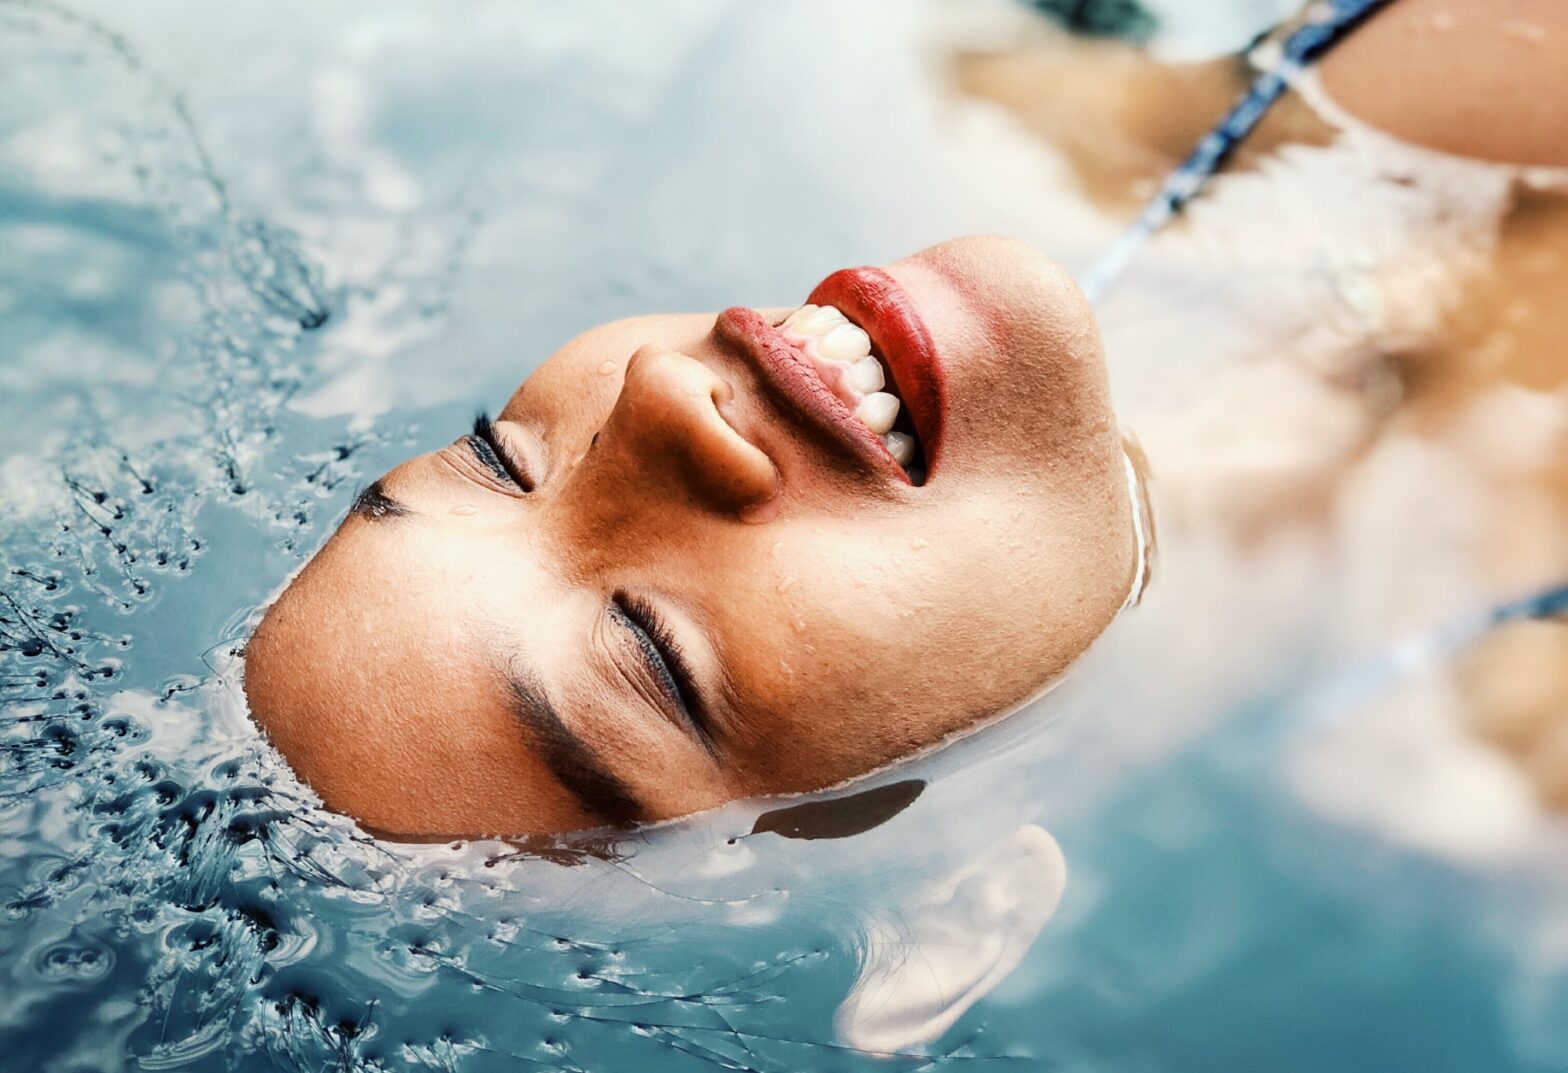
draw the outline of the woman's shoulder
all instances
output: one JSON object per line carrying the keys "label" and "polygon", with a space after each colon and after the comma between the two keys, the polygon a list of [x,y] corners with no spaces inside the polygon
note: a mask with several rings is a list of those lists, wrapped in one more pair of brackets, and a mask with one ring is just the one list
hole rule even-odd
{"label": "woman's shoulder", "polygon": [[1463,157],[1528,166],[1568,168],[1568,34],[1568,5],[1558,0],[1405,0],[1390,5],[1338,45],[1318,66],[1322,91],[1350,115],[1407,143]]}

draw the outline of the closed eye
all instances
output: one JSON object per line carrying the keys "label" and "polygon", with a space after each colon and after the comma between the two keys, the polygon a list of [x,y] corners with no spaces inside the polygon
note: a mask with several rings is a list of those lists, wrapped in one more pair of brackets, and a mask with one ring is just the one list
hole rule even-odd
{"label": "closed eye", "polygon": [[717,748],[696,679],[680,646],[655,607],[640,597],[618,591],[612,596],[610,607],[611,615],[633,635],[653,679],[707,751],[716,757]]}
{"label": "closed eye", "polygon": [[476,459],[500,480],[512,484],[525,493],[534,491],[534,483],[527,471],[497,432],[487,413],[481,411],[474,420],[472,432],[463,439]]}

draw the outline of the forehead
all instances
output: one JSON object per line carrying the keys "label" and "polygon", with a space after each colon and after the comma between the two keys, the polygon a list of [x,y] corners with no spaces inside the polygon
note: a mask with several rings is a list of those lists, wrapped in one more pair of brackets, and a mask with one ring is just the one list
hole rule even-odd
{"label": "forehead", "polygon": [[254,716],[297,773],[335,810],[345,812],[376,828],[394,832],[478,833],[543,825],[563,830],[580,825],[580,812],[552,781],[521,733],[496,670],[495,639],[480,618],[432,596],[431,573],[402,568],[407,541],[392,530],[353,521],[320,552],[269,611],[246,651],[246,689]]}

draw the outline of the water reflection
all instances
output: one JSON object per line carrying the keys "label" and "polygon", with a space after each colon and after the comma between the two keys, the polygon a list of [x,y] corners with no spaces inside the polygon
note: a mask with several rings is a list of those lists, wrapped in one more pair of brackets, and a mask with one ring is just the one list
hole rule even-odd
{"label": "water reflection", "polygon": [[987,852],[963,863],[957,872],[935,883],[900,905],[897,916],[868,922],[863,941],[860,972],[836,1019],[841,1036],[870,1052],[899,1052],[937,1039],[969,1009],[1016,969],[1059,903],[1067,882],[1066,862],[1056,841],[1042,828],[1028,824]]}

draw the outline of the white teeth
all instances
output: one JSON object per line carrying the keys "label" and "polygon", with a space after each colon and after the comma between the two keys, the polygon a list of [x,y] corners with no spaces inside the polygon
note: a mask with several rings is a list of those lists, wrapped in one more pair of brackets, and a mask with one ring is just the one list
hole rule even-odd
{"label": "white teeth", "polygon": [[866,395],[882,390],[885,385],[885,374],[881,363],[874,357],[868,354],[853,363],[844,373],[843,384],[858,395]]}
{"label": "white teeth", "polygon": [[791,328],[804,317],[820,308],[811,304],[806,304],[789,314],[781,325],[780,328]]}
{"label": "white teeth", "polygon": [[868,334],[857,326],[847,322],[834,328],[823,337],[819,344],[819,353],[824,357],[837,361],[852,362],[869,355],[871,350],[871,343]]}
{"label": "white teeth", "polygon": [[889,432],[895,423],[900,407],[900,401],[896,396],[882,391],[877,391],[866,395],[861,401],[856,411],[856,415],[866,426],[879,435]]}
{"label": "white teeth", "polygon": [[915,450],[915,440],[907,434],[896,431],[889,431],[883,435],[883,441],[889,452],[900,466],[908,467],[914,458]]}
{"label": "white teeth", "polygon": [[839,326],[850,324],[847,319],[836,307],[807,305],[792,314],[786,320],[783,327],[800,336],[824,336]]}
{"label": "white teeth", "polygon": [[884,390],[887,382],[884,366],[871,352],[872,346],[869,335],[832,306],[806,304],[789,315],[780,326],[781,330],[800,339],[816,337],[816,348],[807,352],[815,355],[820,368],[824,362],[833,363],[841,371],[839,385],[860,399],[855,412],[857,418],[882,440],[889,453],[899,465],[907,468],[915,458],[917,444],[912,436],[892,430],[902,406],[898,397]]}

